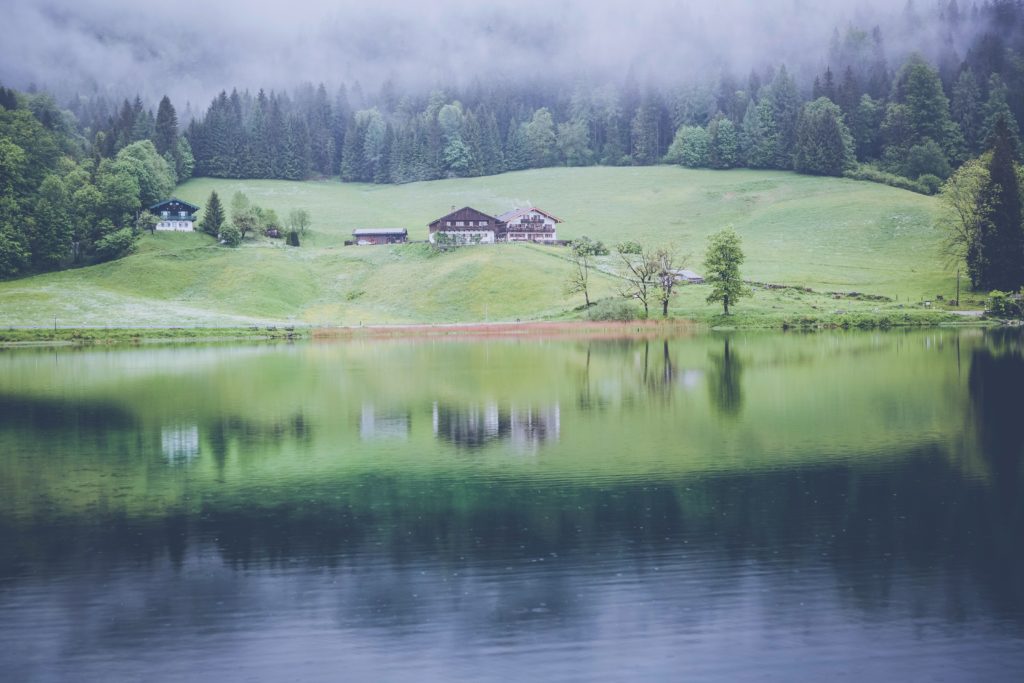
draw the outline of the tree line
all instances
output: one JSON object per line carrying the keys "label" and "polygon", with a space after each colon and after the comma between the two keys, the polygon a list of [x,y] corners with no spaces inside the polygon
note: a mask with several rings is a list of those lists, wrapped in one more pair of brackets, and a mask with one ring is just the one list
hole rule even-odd
{"label": "tree line", "polygon": [[126,143],[109,158],[93,151],[77,129],[73,115],[58,109],[50,96],[22,94],[0,86],[0,278],[114,259],[129,252],[149,219],[142,209],[168,197],[179,179],[173,167],[150,138]]}
{"label": "tree line", "polygon": [[[467,177],[549,166],[680,164],[693,167],[782,169],[879,181],[923,192],[935,192],[958,169],[993,146],[996,123],[1004,120],[1013,155],[1019,153],[1024,107],[1024,2],[996,0],[962,10],[955,0],[941,1],[929,23],[943,39],[927,60],[918,55],[891,64],[883,29],[853,27],[835,32],[818,76],[800,80],[783,65],[754,69],[744,79],[725,71],[671,86],[642,83],[631,77],[620,83],[478,82],[429,92],[400,92],[388,81],[373,95],[354,85],[329,92],[325,86],[304,85],[291,92],[222,92],[198,115],[187,107],[183,125],[167,96],[151,111],[138,96],[114,106],[101,96],[75,97],[63,111],[47,95],[0,89],[3,202],[0,230],[0,277],[91,262],[125,253],[132,246],[144,208],[191,175],[230,178],[282,178],[338,177],[345,182],[400,183],[451,177]],[[884,27],[899,37],[920,21],[909,2],[901,26]]]}

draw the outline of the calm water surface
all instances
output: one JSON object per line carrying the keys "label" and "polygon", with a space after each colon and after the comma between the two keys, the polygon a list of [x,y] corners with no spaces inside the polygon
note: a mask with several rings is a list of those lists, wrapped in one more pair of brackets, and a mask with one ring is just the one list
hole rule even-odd
{"label": "calm water surface", "polygon": [[0,351],[0,679],[15,681],[422,681],[821,680],[1019,680],[1024,666],[1024,428],[1019,397],[1024,381],[1024,346],[1019,335],[974,331],[709,336],[663,341],[393,341],[324,345]]}

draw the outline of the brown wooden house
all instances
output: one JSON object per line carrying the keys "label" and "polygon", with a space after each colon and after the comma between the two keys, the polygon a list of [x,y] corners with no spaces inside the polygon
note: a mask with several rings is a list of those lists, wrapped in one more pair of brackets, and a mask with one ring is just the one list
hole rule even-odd
{"label": "brown wooden house", "polygon": [[429,242],[434,243],[441,241],[446,241],[453,244],[468,244],[491,243],[505,240],[505,223],[498,218],[469,207],[464,207],[429,223]]}

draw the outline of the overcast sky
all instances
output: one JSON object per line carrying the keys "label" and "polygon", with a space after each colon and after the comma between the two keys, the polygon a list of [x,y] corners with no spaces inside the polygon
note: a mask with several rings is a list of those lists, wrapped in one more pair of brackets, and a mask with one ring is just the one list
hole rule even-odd
{"label": "overcast sky", "polygon": [[[621,79],[630,68],[641,79],[653,75],[662,80],[681,80],[725,66],[740,76],[770,61],[817,68],[823,62],[833,27],[875,22],[878,15],[869,8],[904,4],[874,0],[418,0],[289,0],[268,5],[248,0],[176,0],[159,4],[142,0],[0,0],[5,35],[0,43],[0,82],[23,89],[31,83],[60,92],[104,90],[115,94],[140,91],[149,101],[167,92],[179,106],[188,99],[202,107],[217,90],[234,87],[288,88],[302,81],[351,84],[358,80],[368,91],[390,76],[401,86],[431,86],[499,75],[525,78],[585,74],[608,80]],[[918,4],[930,8],[932,0],[919,0]]]}

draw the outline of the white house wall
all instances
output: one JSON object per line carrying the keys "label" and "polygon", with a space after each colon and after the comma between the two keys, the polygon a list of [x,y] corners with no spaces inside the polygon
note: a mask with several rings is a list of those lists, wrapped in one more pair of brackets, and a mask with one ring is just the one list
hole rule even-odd
{"label": "white house wall", "polygon": [[184,220],[162,220],[156,224],[156,231],[172,231],[189,232],[194,230],[192,221]]}

